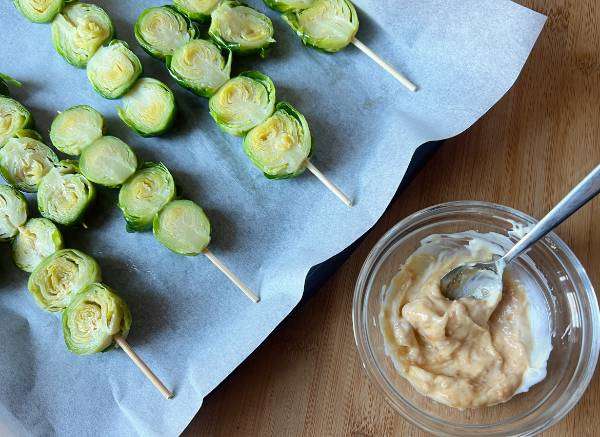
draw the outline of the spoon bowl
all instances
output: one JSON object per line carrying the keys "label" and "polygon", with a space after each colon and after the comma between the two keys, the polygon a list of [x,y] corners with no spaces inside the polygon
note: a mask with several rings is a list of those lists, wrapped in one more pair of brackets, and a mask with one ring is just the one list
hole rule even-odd
{"label": "spoon bowl", "polygon": [[468,297],[479,299],[484,299],[501,296],[502,288],[502,277],[505,265],[522,254],[533,245],[569,217],[600,192],[600,165],[598,165],[578,184],[541,220],[503,256],[490,262],[472,263],[457,267],[445,275],[440,282],[442,293],[451,300]]}
{"label": "spoon bowl", "polygon": [[441,286],[443,294],[448,298],[452,300],[457,300],[461,298],[470,297],[483,300],[497,300],[501,296],[502,290],[502,279],[504,268],[501,258],[497,256],[494,261],[488,262],[469,263],[455,268],[446,274],[441,281]]}

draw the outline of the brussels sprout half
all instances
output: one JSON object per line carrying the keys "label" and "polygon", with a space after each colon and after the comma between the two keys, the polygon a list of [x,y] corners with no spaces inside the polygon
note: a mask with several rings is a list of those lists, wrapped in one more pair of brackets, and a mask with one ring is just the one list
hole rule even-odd
{"label": "brussels sprout half", "polygon": [[273,25],[269,17],[242,3],[232,0],[223,1],[212,13],[210,27],[208,32],[210,36],[218,45],[235,53],[244,55],[249,54],[258,54],[262,57],[266,56],[270,47],[275,41],[273,37],[274,32]]}
{"label": "brussels sprout half", "polygon": [[135,36],[138,42],[146,52],[152,56],[162,60],[167,56],[172,55],[175,50],[195,37],[197,32],[195,26],[183,15],[170,5],[165,6],[154,7],[144,10],[137,19],[134,29]]}
{"label": "brussels sprout half", "polygon": [[202,208],[190,200],[175,200],[168,203],[155,217],[153,223],[153,233],[155,237],[159,242],[172,251],[181,255],[194,256],[200,254],[210,242],[210,223]]}
{"label": "brussels sprout half", "polygon": [[42,260],[63,248],[63,239],[60,232],[54,223],[47,219],[43,218],[34,218],[27,221],[25,225],[20,228],[18,233],[12,244],[12,249],[13,259],[17,267],[27,272],[32,272]]}
{"label": "brussels sprout half", "polygon": [[158,80],[151,78],[141,78],[135,84],[131,90],[123,96],[122,103],[122,107],[118,108],[119,117],[131,128],[141,136],[148,137],[159,135],[167,131],[173,123],[176,111],[176,105],[174,95],[168,86]]}
{"label": "brussels sprout half", "polygon": [[273,114],[276,98],[275,86],[269,77],[257,71],[242,72],[238,77],[232,78],[227,82],[210,98],[209,103],[210,114],[221,129],[233,135],[242,136],[247,132],[264,121]]}
{"label": "brussels sprout half", "polygon": [[52,312],[62,311],[70,304],[74,296],[92,283],[101,281],[101,273],[99,265],[92,257],[78,250],[72,249],[61,249],[44,259],[33,271],[28,281],[28,290],[42,309]]}
{"label": "brussels sprout half", "polygon": [[129,179],[122,186],[119,193],[118,205],[124,215],[127,225],[128,231],[143,231],[151,228],[154,216],[168,203],[175,197],[175,184],[172,176],[167,168],[161,163],[157,163],[147,162]]}
{"label": "brussels sprout half", "polygon": [[221,0],[173,0],[174,7],[180,12],[188,17],[189,19],[204,23],[208,22],[211,17],[211,13],[217,6]]}
{"label": "brussels sprout half", "polygon": [[7,185],[0,185],[0,241],[8,241],[17,235],[21,226],[27,221],[27,203],[24,195],[12,187]]}
{"label": "brussels sprout half", "polygon": [[109,287],[100,283],[94,283],[89,285],[74,297],[69,305],[62,314],[62,324],[65,343],[69,350],[78,355],[87,355],[105,351],[111,348],[116,344],[115,337],[119,336],[125,339],[129,332],[132,320],[130,311],[126,303]]}
{"label": "brussels sprout half", "polygon": [[166,63],[170,73],[177,82],[182,86],[203,97],[211,97],[230,77],[232,58],[231,52],[229,50],[226,62],[220,49],[210,41],[200,39],[196,39],[188,42],[177,49],[172,56],[166,57]]}
{"label": "brussels sprout half", "polygon": [[22,137],[14,137],[8,140],[5,145],[0,151],[0,171],[7,182],[23,191],[30,192],[36,192],[42,179],[54,166],[58,161],[56,154],[47,146],[39,140],[24,136]]}
{"label": "brussels sprout half", "polygon": [[[8,97],[10,94],[9,85],[12,86],[20,88],[22,86],[21,82],[17,81],[17,80],[5,74],[0,73],[0,95]],[[1,148],[1,143],[0,146]]]}
{"label": "brussels sprout half", "polygon": [[280,12],[287,12],[289,11],[305,9],[311,6],[316,0],[263,0],[266,5],[270,8],[276,10]]}
{"label": "brussels sprout half", "polygon": [[33,126],[33,119],[29,111],[25,107],[15,100],[9,97],[0,96],[0,148],[2,148],[9,139],[15,136],[18,131],[24,129],[29,128]]}
{"label": "brussels sprout half", "polygon": [[305,44],[329,52],[336,52],[346,47],[352,40],[358,31],[359,23],[356,11],[352,3],[348,0],[315,0],[311,6],[305,9],[290,11],[283,14],[283,19],[290,25]]}
{"label": "brussels sprout half", "polygon": [[70,161],[61,161],[58,165],[49,172],[42,180],[39,186],[37,196],[38,208],[42,216],[62,225],[71,225],[79,222],[82,218],[88,207],[95,198],[95,189],[92,183],[87,180],[83,175],[79,173],[76,164]]}
{"label": "brussels sprout half", "polygon": [[245,137],[243,145],[244,151],[251,160],[269,179],[282,179],[296,177],[306,169],[306,161],[310,156],[312,147],[311,136],[307,122],[304,116],[288,103],[281,102],[276,105],[274,114],[261,124],[252,129]]}
{"label": "brussels sprout half", "polygon": [[113,24],[107,13],[101,8],[93,4],[75,2],[67,4],[64,8],[54,19],[52,23],[52,39],[55,49],[66,61],[75,66],[81,68],[85,67],[88,61],[103,44],[111,40],[114,32]]}
{"label": "brussels sprout half", "polygon": [[137,160],[136,156],[130,147],[124,142],[118,138],[111,136],[103,136],[95,141],[82,151],[79,162],[80,172],[90,181],[108,187],[116,187],[124,183],[129,177],[135,173],[137,166]]}
{"label": "brussels sprout half", "polygon": [[87,75],[89,80],[93,87],[99,94],[108,99],[115,99],[120,97],[124,94],[131,88],[142,72],[142,65],[138,57],[130,50],[125,42],[116,39],[111,41],[108,45],[99,48],[89,61],[87,65]]}
{"label": "brussels sprout half", "polygon": [[36,23],[44,23],[52,21],[61,10],[66,2],[63,0],[13,0],[13,3],[22,15],[29,20]]}
{"label": "brussels sprout half", "polygon": [[51,125],[50,132],[50,138],[54,146],[63,153],[74,156],[78,156],[84,148],[102,136],[106,130],[103,116],[92,107],[85,105],[78,105],[59,113],[54,119]]}

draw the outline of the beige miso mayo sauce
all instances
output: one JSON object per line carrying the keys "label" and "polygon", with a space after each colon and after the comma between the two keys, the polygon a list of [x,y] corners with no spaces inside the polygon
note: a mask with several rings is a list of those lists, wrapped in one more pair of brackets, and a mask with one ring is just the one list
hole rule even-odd
{"label": "beige miso mayo sauce", "polygon": [[[440,280],[445,274],[463,263],[491,260],[493,255],[502,255],[506,251],[498,241],[504,239],[505,246],[509,240],[498,234],[485,234],[469,231],[455,234],[433,235],[422,241],[420,246],[407,260],[392,280],[385,293],[379,316],[380,328],[384,338],[385,352],[392,360],[396,369],[420,393],[446,405],[462,409],[488,406],[507,401],[514,395],[527,390],[545,377],[547,360],[551,349],[549,318],[538,301],[543,298],[533,281],[521,280],[510,268],[504,273],[502,294],[485,300],[467,298],[451,301],[443,296],[440,289]],[[538,302],[532,306],[528,297],[537,293]]]}

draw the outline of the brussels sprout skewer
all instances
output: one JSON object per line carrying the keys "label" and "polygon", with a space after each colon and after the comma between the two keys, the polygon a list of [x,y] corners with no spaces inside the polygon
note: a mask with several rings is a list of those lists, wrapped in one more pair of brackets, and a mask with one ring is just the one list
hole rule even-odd
{"label": "brussels sprout skewer", "polygon": [[154,216],[152,227],[155,238],[166,247],[177,254],[188,256],[195,256],[202,253],[223,273],[250,299],[257,304],[261,299],[248,287],[207,248],[210,241],[210,232],[211,228],[209,220],[200,206],[189,200],[179,199],[170,201]]}
{"label": "brussels sprout skewer", "polygon": [[275,107],[275,111],[272,115],[249,131],[244,138],[243,149],[254,165],[262,171],[268,179],[286,179],[298,176],[307,168],[330,190],[348,206],[352,207],[352,201],[321,172],[310,161],[312,150],[312,141],[309,126],[305,117],[288,102],[279,102]]}
{"label": "brussels sprout skewer", "polygon": [[130,358],[167,400],[174,396],[134,351],[125,339],[129,332],[132,320],[128,306],[111,288],[99,282],[91,282],[72,297],[69,304],[62,313],[62,325],[65,344],[70,351],[78,355],[87,355],[106,351],[118,345]]}
{"label": "brussels sprout skewer", "polygon": [[300,38],[305,45],[311,46],[327,52],[333,53],[341,50],[351,43],[375,62],[408,89],[414,93],[418,87],[355,37],[359,26],[358,17],[354,6],[350,0],[263,0],[267,6],[282,13],[282,18],[294,31]]}

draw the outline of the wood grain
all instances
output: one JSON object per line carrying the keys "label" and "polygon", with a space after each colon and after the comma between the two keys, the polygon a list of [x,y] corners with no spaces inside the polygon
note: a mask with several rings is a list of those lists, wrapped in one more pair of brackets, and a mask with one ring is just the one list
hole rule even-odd
{"label": "wood grain", "polygon": [[[476,199],[501,203],[540,217],[551,207],[600,160],[600,4],[595,0],[529,0],[522,3],[549,16],[549,20],[517,84],[486,116],[465,133],[447,142],[425,167],[346,263],[323,287],[313,299],[293,313],[270,339],[206,399],[203,407],[186,431],[186,435],[245,436],[353,435],[358,436],[425,435],[395,413],[366,377],[356,352],[352,330],[351,303],[354,284],[363,261],[374,244],[392,225],[410,213],[431,205],[451,200]],[[571,247],[585,266],[596,288],[600,285],[600,199],[596,199],[559,228],[558,233]],[[583,436],[600,435],[600,381],[597,374],[579,404],[565,419],[544,434],[548,436]]]}

